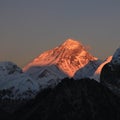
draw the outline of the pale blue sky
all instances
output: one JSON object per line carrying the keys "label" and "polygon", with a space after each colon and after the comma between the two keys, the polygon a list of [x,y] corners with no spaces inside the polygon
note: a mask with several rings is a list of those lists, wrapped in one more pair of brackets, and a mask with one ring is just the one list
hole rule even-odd
{"label": "pale blue sky", "polygon": [[112,55],[116,49],[116,48],[120,46],[120,0],[0,0],[0,61],[12,61],[16,63],[20,66],[23,66],[44,51],[55,47],[63,42],[68,38],[72,38],[82,42],[83,44],[91,46],[90,52],[95,56],[104,59],[110,55]]}

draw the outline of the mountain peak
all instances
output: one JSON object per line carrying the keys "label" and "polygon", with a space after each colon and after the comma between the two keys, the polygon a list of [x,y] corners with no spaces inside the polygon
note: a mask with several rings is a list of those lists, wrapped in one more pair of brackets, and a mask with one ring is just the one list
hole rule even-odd
{"label": "mountain peak", "polygon": [[47,51],[43,53],[36,58],[30,63],[26,66],[25,66],[23,70],[26,71],[31,67],[34,66],[44,66],[55,65],[61,70],[68,75],[68,76],[73,77],[76,71],[81,68],[88,64],[90,61],[94,61],[98,59],[96,58],[89,53],[81,43],[75,40],[71,39],[67,39],[65,42],[57,47]]}
{"label": "mountain peak", "polygon": [[68,39],[63,43],[68,43],[69,44],[70,43],[79,44],[81,43],[77,41],[70,38]]}
{"label": "mountain peak", "polygon": [[75,40],[68,38],[70,39],[68,39],[61,45],[64,46],[66,48],[71,49],[72,50],[77,48],[83,46],[81,43]]}

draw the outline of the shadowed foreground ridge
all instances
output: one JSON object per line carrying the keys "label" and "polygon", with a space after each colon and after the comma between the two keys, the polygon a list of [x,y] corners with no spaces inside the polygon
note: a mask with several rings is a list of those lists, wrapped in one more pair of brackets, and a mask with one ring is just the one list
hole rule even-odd
{"label": "shadowed foreground ridge", "polygon": [[17,113],[16,111],[16,115],[15,119],[22,120],[34,120],[32,119],[39,120],[120,120],[120,101],[118,97],[113,94],[106,88],[99,83],[93,80],[87,79],[76,80],[65,78],[67,79],[62,80],[62,82],[57,85],[53,90],[49,89],[42,92],[37,96],[35,100],[32,101],[22,108]]}
{"label": "shadowed foreground ridge", "polygon": [[120,48],[118,48],[115,52],[111,61],[105,65],[104,66],[102,69],[100,77],[100,81],[103,85],[107,87],[115,94],[120,97]]}

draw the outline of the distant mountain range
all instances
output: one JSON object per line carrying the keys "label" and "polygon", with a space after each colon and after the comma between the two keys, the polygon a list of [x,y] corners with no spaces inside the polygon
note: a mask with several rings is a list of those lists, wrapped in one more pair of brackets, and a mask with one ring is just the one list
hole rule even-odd
{"label": "distant mountain range", "polygon": [[[89,53],[85,46],[81,43],[77,41],[71,39],[67,39],[65,42],[57,47],[47,51],[41,54],[37,57],[31,62],[26,65],[23,69],[23,72],[18,66],[11,62],[1,62],[0,65],[0,72],[1,76],[0,81],[0,86],[1,98],[4,99],[8,98],[13,99],[28,99],[34,97],[35,93],[46,88],[52,87],[52,88],[56,86],[63,79],[68,77],[71,78],[77,79],[88,78],[92,78],[100,82],[100,74],[102,69],[104,65],[112,60],[112,56],[107,59],[108,60],[102,61],[100,60]],[[8,91],[3,94],[2,93],[3,90]],[[116,60],[119,57],[115,57]]]}
{"label": "distant mountain range", "polygon": [[[120,103],[115,101],[119,100],[120,94],[120,47],[115,51],[114,55],[109,57],[104,61],[100,60],[89,53],[85,46],[81,43],[72,39],[68,39],[62,44],[57,47],[47,51],[41,54],[23,68],[23,70],[15,64],[11,62],[0,62],[0,118],[4,118],[9,119],[8,115],[13,119],[29,120],[33,118],[37,120],[37,118],[42,120],[57,119],[63,120],[68,119],[73,120],[74,118],[78,119],[87,120],[97,120],[97,116],[101,119],[98,120],[107,119],[107,116],[110,114],[109,120],[113,120],[114,115],[118,115],[114,120],[120,120],[120,116],[118,114],[120,111],[116,106],[120,107]],[[28,115],[26,115],[22,112],[25,107]],[[32,110],[28,110],[29,105],[33,104]],[[99,112],[104,109],[104,112],[100,114]],[[104,96],[103,101],[99,99]],[[89,114],[89,117],[86,117],[85,114]],[[108,104],[107,102],[109,97],[110,99]],[[102,105],[102,102],[108,106]],[[45,112],[39,112],[38,110],[41,110]],[[112,112],[113,108],[116,112]],[[76,105],[72,102],[77,102]],[[44,98],[40,97],[44,95]],[[7,118],[5,114],[8,114]],[[44,93],[45,89],[47,92]],[[22,117],[23,115],[27,118]],[[71,103],[71,98],[73,100]],[[67,96],[64,98],[63,96]],[[16,111],[16,115],[14,114]],[[55,112],[55,116],[53,115]],[[96,102],[94,101],[99,100]],[[45,108],[48,107],[48,109]]]}

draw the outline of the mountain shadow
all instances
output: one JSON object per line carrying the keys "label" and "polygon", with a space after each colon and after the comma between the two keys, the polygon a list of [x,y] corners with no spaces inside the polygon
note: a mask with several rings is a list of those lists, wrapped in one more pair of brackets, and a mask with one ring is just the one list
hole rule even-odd
{"label": "mountain shadow", "polygon": [[111,91],[94,80],[88,79],[75,80],[66,78],[67,79],[62,80],[54,89],[47,89],[39,94],[36,98],[25,106],[15,113],[14,119],[21,120],[70,120],[120,120],[120,99],[111,92]]}
{"label": "mountain shadow", "polygon": [[120,65],[116,66],[112,66],[114,65],[111,63],[109,63],[105,65],[104,66],[102,69],[100,76],[100,81],[103,85],[107,87],[115,94],[120,97]]}

